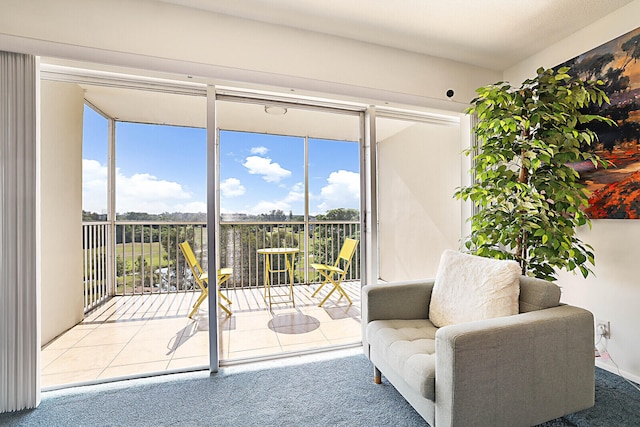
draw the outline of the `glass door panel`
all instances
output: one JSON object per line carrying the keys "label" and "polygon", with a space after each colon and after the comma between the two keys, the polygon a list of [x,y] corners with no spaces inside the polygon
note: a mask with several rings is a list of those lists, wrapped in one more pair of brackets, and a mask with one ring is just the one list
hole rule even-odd
{"label": "glass door panel", "polygon": [[[345,237],[359,236],[359,198],[360,190],[359,167],[360,115],[356,113],[299,105],[273,103],[265,100],[223,98],[216,102],[216,127],[219,133],[220,266],[232,268],[234,272],[222,291],[233,301],[232,316],[219,317],[220,358],[223,363],[236,360],[270,357],[284,353],[305,352],[360,342],[359,305],[359,259],[352,264],[349,287],[356,290],[353,305],[337,295],[322,307],[317,307],[330,286],[313,295],[319,284],[317,275],[310,264],[314,262],[333,262]],[[265,254],[273,250],[288,251],[288,255]]]}
{"label": "glass door panel", "polygon": [[[337,258],[345,239],[350,238],[360,241],[360,201],[361,193],[360,184],[359,143],[355,141],[345,141],[309,139],[309,219],[313,232],[309,233],[310,241],[309,245],[310,251],[309,261],[314,263],[333,264]],[[360,280],[360,251],[356,251],[344,280]],[[311,281],[318,281],[322,278],[314,270],[310,268]]]}
{"label": "glass door panel", "polygon": [[461,140],[459,124],[443,124],[382,117],[377,117],[378,199],[379,277],[386,281],[409,280],[435,276],[441,253],[445,249],[457,249],[461,236],[461,203],[453,197],[455,189],[461,185]]}

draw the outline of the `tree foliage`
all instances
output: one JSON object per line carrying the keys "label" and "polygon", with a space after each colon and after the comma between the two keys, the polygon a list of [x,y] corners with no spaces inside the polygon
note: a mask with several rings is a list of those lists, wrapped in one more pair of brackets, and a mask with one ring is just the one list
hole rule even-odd
{"label": "tree foliage", "polygon": [[100,214],[83,210],[82,213],[82,221],[106,221],[106,214]]}
{"label": "tree foliage", "polygon": [[576,237],[576,227],[591,224],[584,211],[588,203],[588,191],[579,181],[579,173],[570,166],[575,162],[591,161],[597,168],[607,166],[597,155],[580,147],[591,145],[597,138],[596,133],[584,126],[592,121],[613,124],[612,120],[593,114],[584,114],[583,109],[592,104],[601,105],[610,101],[602,89],[603,81],[584,82],[568,74],[568,67],[557,70],[539,68],[536,77],[525,81],[518,89],[502,82],[479,88],[468,113],[477,115],[478,122],[474,130],[480,141],[480,152],[475,155],[472,171],[476,178],[474,184],[456,190],[455,197],[474,202],[479,211],[471,217],[471,234],[465,246],[479,256],[518,260],[524,274],[546,279],[555,279],[556,269],[579,270],[585,278],[592,272],[588,266],[594,264],[593,248]]}
{"label": "tree foliage", "polygon": [[272,210],[268,213],[264,213],[260,215],[260,220],[263,221],[270,221],[283,222],[287,220],[287,215],[281,210]]}
{"label": "tree foliage", "polygon": [[358,209],[348,208],[337,208],[329,210],[324,214],[319,214],[316,216],[316,220],[325,221],[357,221],[360,217],[360,213]]}

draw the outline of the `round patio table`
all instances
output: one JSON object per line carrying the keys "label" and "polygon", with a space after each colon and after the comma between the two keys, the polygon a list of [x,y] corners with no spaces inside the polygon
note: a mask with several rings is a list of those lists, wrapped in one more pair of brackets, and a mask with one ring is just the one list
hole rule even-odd
{"label": "round patio table", "polygon": [[[293,285],[294,279],[293,272],[293,268],[295,256],[300,250],[297,248],[262,248],[256,252],[265,256],[264,295],[265,302],[269,302],[269,310],[273,304],[277,304],[292,303],[295,308]],[[289,272],[289,292],[285,294],[281,293],[272,294],[271,277],[271,273]],[[283,256],[285,261],[285,268],[281,269],[273,268],[272,256]]]}

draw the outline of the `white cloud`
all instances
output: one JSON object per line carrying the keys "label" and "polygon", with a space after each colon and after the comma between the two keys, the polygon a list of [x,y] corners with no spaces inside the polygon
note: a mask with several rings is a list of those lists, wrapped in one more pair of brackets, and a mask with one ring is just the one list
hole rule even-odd
{"label": "white cloud", "polygon": [[[193,195],[186,190],[179,183],[160,179],[150,174],[135,174],[129,177],[124,175],[117,168],[116,173],[116,211],[122,213],[132,211],[157,214],[164,212],[206,212],[206,202],[193,200]],[[94,160],[83,159],[83,209],[95,212],[104,212],[106,208],[107,172],[107,167]]]}
{"label": "white cloud", "polygon": [[273,210],[281,210],[288,214],[289,211],[295,209],[299,209],[304,205],[300,202],[304,201],[304,183],[296,183],[282,200],[270,201],[261,201],[255,205],[250,210],[250,214],[258,214],[267,213]]}
{"label": "white cloud", "polygon": [[291,209],[291,205],[285,200],[281,200],[279,201],[261,201],[250,210],[251,214],[257,215],[270,212],[273,210],[281,210],[287,214]]}
{"label": "white cloud", "polygon": [[246,191],[245,187],[241,183],[237,178],[229,178],[220,183],[220,189],[222,197],[236,197],[244,195]]}
{"label": "white cloud", "polygon": [[343,170],[339,170],[330,174],[327,180],[327,185],[321,189],[320,197],[322,201],[317,207],[319,213],[323,213],[331,209],[340,208],[359,208],[360,184],[359,174],[354,172]]}
{"label": "white cloud", "polygon": [[268,152],[268,148],[267,148],[263,146],[258,146],[260,147],[252,147],[250,151],[253,154],[264,155]]}
{"label": "white cloud", "polygon": [[175,212],[198,213],[207,213],[207,206],[206,202],[193,201],[185,204],[178,204],[174,207],[166,210],[162,212]]}
{"label": "white cloud", "polygon": [[247,157],[243,165],[247,168],[249,173],[252,174],[262,175],[264,180],[268,182],[280,182],[280,180],[291,175],[291,171],[282,168],[278,163],[274,163],[271,159],[257,156]]}
{"label": "white cloud", "polygon": [[304,184],[302,183],[296,183],[289,192],[285,200],[288,202],[294,202],[303,201],[305,196],[304,191]]}
{"label": "white cloud", "polygon": [[107,213],[107,167],[101,165],[97,160],[82,159],[83,186],[82,189],[83,205],[83,209],[93,212],[102,213]]}

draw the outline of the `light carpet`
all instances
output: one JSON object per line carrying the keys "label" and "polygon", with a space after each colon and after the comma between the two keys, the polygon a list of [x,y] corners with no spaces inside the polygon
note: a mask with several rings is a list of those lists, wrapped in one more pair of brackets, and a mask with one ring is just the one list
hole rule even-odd
{"label": "light carpet", "polygon": [[[73,388],[43,393],[40,408],[0,415],[0,425],[21,426],[284,426],[427,426],[427,424],[385,379],[382,385],[373,384],[372,365],[362,354],[304,363],[276,362],[288,365],[279,367],[256,365],[256,368],[225,368],[212,376],[207,372],[167,375],[160,377]],[[640,393],[619,377],[596,367],[596,407],[541,425],[545,427],[570,426],[640,426]]]}

